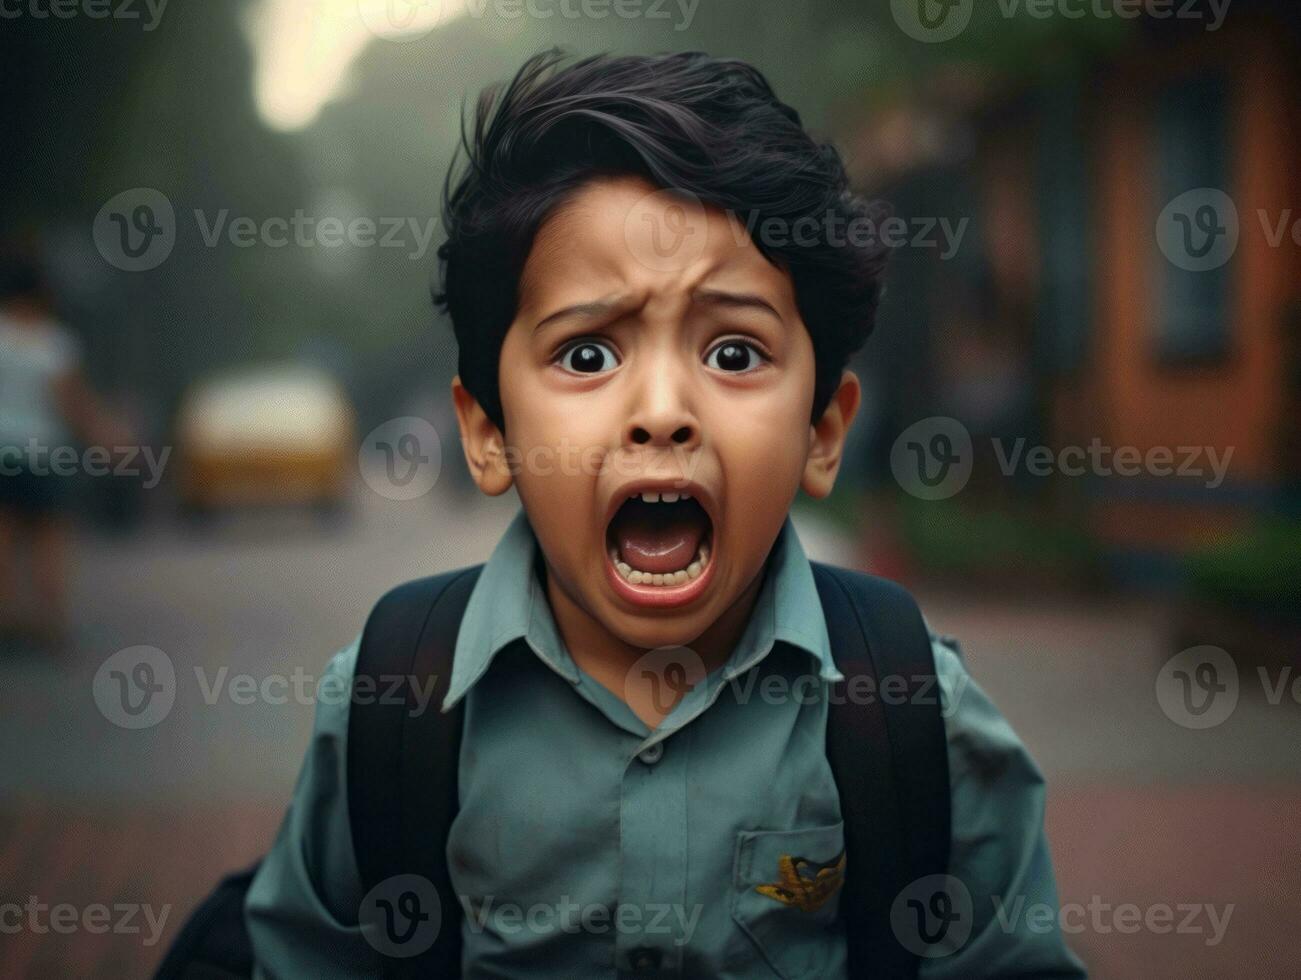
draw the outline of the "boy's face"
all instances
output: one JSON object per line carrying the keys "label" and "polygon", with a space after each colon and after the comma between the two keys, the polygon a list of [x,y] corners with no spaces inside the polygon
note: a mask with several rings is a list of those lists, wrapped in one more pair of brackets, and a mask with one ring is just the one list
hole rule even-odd
{"label": "boy's face", "polygon": [[[494,495],[515,484],[555,582],[567,599],[620,640],[639,649],[690,644],[730,608],[756,580],[800,486],[813,496],[826,496],[834,480],[845,432],[859,401],[857,380],[847,371],[831,406],[817,425],[811,425],[815,363],[811,339],[800,317],[790,276],[764,259],[741,226],[719,211],[684,204],[634,177],[590,182],[541,226],[522,274],[518,312],[505,337],[498,368],[505,437],[457,382],[453,387],[467,456],[480,488]],[[690,495],[651,503],[642,493]]]}

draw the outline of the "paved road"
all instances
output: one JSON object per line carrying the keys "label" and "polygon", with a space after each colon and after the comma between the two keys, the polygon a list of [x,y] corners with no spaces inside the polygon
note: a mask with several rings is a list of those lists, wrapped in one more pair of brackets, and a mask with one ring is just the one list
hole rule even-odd
{"label": "paved road", "polygon": [[[0,901],[68,902],[81,911],[96,903],[136,903],[169,915],[154,943],[147,932],[99,935],[83,927],[66,936],[29,928],[4,941],[0,976],[130,976],[146,971],[189,908],[220,873],[252,859],[270,843],[312,724],[311,684],[333,652],[353,639],[374,599],[395,582],[484,559],[516,509],[514,499],[465,502],[437,495],[401,503],[361,492],[351,521],[331,532],[280,518],[246,519],[197,533],[160,525],[126,540],[91,536],[81,542],[74,581],[75,641],[62,660],[9,656],[0,660],[0,882]],[[1045,768],[1053,788],[1049,818],[1064,902],[1154,905],[1190,902],[1234,903],[1238,910],[1218,946],[1198,934],[1129,934],[1092,925],[1073,940],[1099,976],[1294,976],[1297,942],[1287,928],[1289,907],[1301,889],[1301,850],[1287,813],[1297,812],[1301,709],[1247,694],[1225,725],[1192,733],[1162,715],[1152,691],[1166,636],[1160,614],[1140,604],[1046,604],[1012,596],[992,600],[922,591],[931,624],[962,639],[972,670],[1003,707]],[[177,677],[173,707],[146,729],[130,730],[112,724],[93,697],[97,671],[114,652],[143,644],[164,652]],[[801,535],[812,556],[848,563],[855,550],[815,523],[800,520]],[[273,704],[240,686],[266,684],[287,703]]]}

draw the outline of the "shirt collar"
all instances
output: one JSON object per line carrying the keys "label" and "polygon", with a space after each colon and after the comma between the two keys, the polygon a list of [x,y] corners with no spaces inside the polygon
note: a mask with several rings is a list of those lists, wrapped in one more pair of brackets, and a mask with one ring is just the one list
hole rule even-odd
{"label": "shirt collar", "polygon": [[[521,638],[545,664],[575,685],[581,676],[561,638],[544,591],[534,569],[538,554],[537,540],[522,508],[498,543],[475,584],[458,633],[449,688],[441,710],[449,711],[484,674],[499,651]],[[832,658],[827,630],[810,564],[788,516],[776,540],[765,579],[751,618],[724,670],[727,679],[745,671],[764,658],[779,640],[804,650],[816,660],[823,680],[841,680]]]}

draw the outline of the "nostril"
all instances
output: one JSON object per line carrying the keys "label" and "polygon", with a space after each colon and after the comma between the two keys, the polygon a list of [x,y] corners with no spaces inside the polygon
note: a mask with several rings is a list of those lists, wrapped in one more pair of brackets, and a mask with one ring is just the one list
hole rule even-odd
{"label": "nostril", "polygon": [[648,431],[641,427],[635,427],[632,433],[632,441],[637,444],[644,444],[650,441],[651,437]]}
{"label": "nostril", "polygon": [[674,442],[681,444],[689,441],[691,437],[691,431],[690,427],[684,426],[676,430],[671,437]]}

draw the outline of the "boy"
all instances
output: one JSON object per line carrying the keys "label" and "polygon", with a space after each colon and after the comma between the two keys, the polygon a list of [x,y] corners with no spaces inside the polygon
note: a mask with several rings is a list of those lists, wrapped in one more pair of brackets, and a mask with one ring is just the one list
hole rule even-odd
{"label": "boy", "polygon": [[[323,704],[290,813],[247,898],[246,917],[260,976],[360,977],[399,973],[411,936],[444,957],[423,975],[765,977],[901,976],[1082,976],[1055,927],[1033,929],[1001,909],[1057,903],[1042,824],[1043,780],[1004,720],[969,679],[954,647],[921,633],[943,699],[942,804],[903,812],[898,821],[949,827],[933,869],[952,878],[939,892],[891,889],[898,914],[854,915],[872,849],[858,831],[872,815],[841,805],[861,798],[887,812],[827,750],[841,731],[833,697],[850,665],[846,607],[831,605],[836,581],[850,594],[866,577],[810,567],[787,515],[798,488],[819,499],[831,491],[861,389],[845,364],[872,329],[886,252],[876,241],[833,231],[872,213],[848,192],[839,156],[811,139],[754,68],[697,54],[592,58],[566,67],[554,53],[530,60],[504,91],[481,100],[465,170],[446,192],[441,296],[459,342],[459,373],[452,390],[468,467],[485,494],[517,489],[523,508],[483,569],[446,576],[465,609],[444,625],[435,599],[428,643],[455,643],[439,706],[460,713],[450,757],[437,737],[409,751],[423,724],[408,716],[376,751],[354,705]],[[406,793],[429,804],[404,802],[394,834],[358,833],[358,821],[375,822],[376,797]],[[403,850],[427,848],[437,866],[428,874],[370,875],[374,850],[387,848],[389,869],[416,867]],[[334,659],[329,673],[346,686],[364,675],[357,644]],[[449,814],[428,787],[443,779],[442,762],[456,769]],[[428,878],[444,878],[456,901],[431,908]],[[856,742],[864,772],[878,764],[880,743]],[[385,649],[375,613],[360,648]]]}

